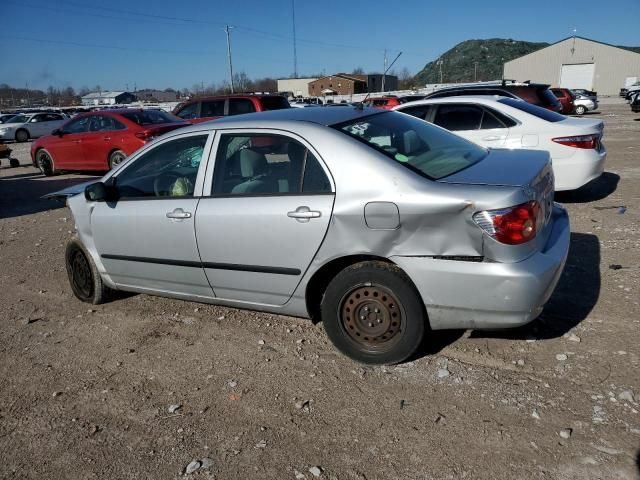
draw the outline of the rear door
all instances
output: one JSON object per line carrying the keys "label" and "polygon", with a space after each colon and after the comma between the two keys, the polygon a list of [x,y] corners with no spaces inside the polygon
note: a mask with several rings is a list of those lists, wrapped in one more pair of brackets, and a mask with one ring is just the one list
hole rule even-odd
{"label": "rear door", "polygon": [[83,138],[82,148],[87,168],[98,170],[108,170],[108,157],[114,148],[120,148],[118,138],[127,127],[123,124],[110,116],[104,115],[93,115],[89,123],[89,131]]}
{"label": "rear door", "polygon": [[438,105],[433,117],[433,123],[457,134],[480,145],[487,147],[500,147],[504,144],[508,136],[508,127],[501,122],[494,113],[478,105],[462,103],[444,103]]}
{"label": "rear door", "polygon": [[314,257],[324,238],[331,216],[334,199],[334,189],[328,172],[308,144],[293,134],[278,132],[227,130],[218,133],[215,164],[209,167],[203,195],[196,216],[196,233],[201,258],[209,281],[218,298],[257,304],[282,305],[288,301]]}

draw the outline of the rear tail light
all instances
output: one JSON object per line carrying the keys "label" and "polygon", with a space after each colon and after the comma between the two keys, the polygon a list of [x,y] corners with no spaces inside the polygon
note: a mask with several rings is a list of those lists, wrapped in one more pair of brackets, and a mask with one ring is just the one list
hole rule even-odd
{"label": "rear tail light", "polygon": [[144,130],[142,131],[134,133],[136,137],[146,142],[150,141],[157,136],[159,136],[157,132],[153,130]]}
{"label": "rear tail light", "polygon": [[510,245],[516,245],[528,242],[536,236],[537,228],[542,222],[541,210],[537,201],[530,202],[503,209],[481,211],[474,214],[473,218],[477,225],[498,242]]}
{"label": "rear tail light", "polygon": [[600,140],[600,136],[596,134],[592,134],[588,135],[585,135],[553,138],[552,141],[557,143],[571,147],[585,149],[595,149],[599,148]]}

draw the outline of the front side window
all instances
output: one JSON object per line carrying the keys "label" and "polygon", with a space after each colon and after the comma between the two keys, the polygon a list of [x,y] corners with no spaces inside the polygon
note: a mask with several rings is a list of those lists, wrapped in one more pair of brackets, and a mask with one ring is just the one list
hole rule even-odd
{"label": "front side window", "polygon": [[255,112],[255,108],[252,101],[248,99],[237,99],[231,98],[233,99],[229,99],[229,115],[235,115]]}
{"label": "front side window", "polygon": [[198,135],[172,140],[161,144],[148,151],[138,158],[115,178],[115,185],[121,198],[147,197],[151,198],[166,197],[188,197],[193,196],[197,174],[203,155],[208,135]]}
{"label": "front side window", "polygon": [[455,173],[480,161],[487,155],[487,150],[471,142],[416,118],[394,112],[388,112],[359,118],[332,126],[338,130],[362,142],[409,169],[430,179],[439,179]]}
{"label": "front side window", "polygon": [[35,115],[30,121],[30,123],[37,123],[41,122],[46,121],[46,116],[45,114],[41,114],[39,115]]}
{"label": "front side window", "polygon": [[224,116],[225,99],[218,100],[204,101],[203,100],[201,108],[201,117],[219,117]]}
{"label": "front side window", "polygon": [[471,105],[443,105],[438,107],[433,123],[446,129],[452,131],[457,131],[476,130],[480,128],[483,112],[481,108]]}
{"label": "front side window", "polygon": [[212,195],[248,195],[271,194],[331,193],[331,184],[321,165],[312,152],[299,142],[287,136],[263,134],[223,134],[221,138],[216,159]]}
{"label": "front side window", "polygon": [[83,133],[88,131],[90,121],[94,116],[84,116],[75,119],[71,121],[64,125],[63,129],[64,133],[70,134],[79,133]]}
{"label": "front side window", "polygon": [[187,105],[177,113],[177,117],[184,119],[193,119],[197,117],[197,110],[198,104],[199,103],[195,102]]}

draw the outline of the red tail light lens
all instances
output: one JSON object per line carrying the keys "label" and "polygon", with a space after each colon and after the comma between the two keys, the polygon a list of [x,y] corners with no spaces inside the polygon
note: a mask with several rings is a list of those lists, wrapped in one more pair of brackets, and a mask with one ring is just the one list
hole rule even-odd
{"label": "red tail light lens", "polygon": [[157,137],[157,132],[156,132],[152,130],[144,130],[142,131],[134,133],[136,137],[146,142],[148,142],[152,140],[156,135]]}
{"label": "red tail light lens", "polygon": [[504,209],[494,210],[489,210],[478,212],[473,215],[473,219],[482,229],[499,242],[510,245],[516,245],[528,242],[536,236],[538,224],[541,220],[540,207],[537,201],[532,201],[527,203]]}
{"label": "red tail light lens", "polygon": [[600,136],[594,134],[592,135],[585,135],[577,136],[561,137],[553,138],[552,141],[564,145],[571,147],[585,149],[598,149],[600,141]]}

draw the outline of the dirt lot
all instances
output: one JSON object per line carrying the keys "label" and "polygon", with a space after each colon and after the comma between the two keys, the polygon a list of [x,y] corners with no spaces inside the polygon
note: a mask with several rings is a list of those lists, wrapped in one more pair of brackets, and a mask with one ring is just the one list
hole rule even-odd
{"label": "dirt lot", "polygon": [[[28,145],[12,145],[24,166],[10,169],[3,159],[0,180],[0,478],[59,479],[195,478],[240,479],[517,479],[640,479],[640,254],[640,115],[632,115],[627,104],[603,104],[598,118],[605,119],[605,141],[609,154],[606,174],[597,182],[573,194],[556,196],[569,208],[574,232],[566,270],[542,317],[523,329],[507,332],[447,332],[434,335],[417,360],[394,367],[363,367],[336,353],[321,328],[303,320],[140,295],[130,296],[94,308],[75,300],[68,285],[63,262],[64,245],[74,229],[68,210],[39,196],[85,178],[77,174],[45,178],[28,164]],[[192,474],[183,473],[193,459],[203,465]]]}

